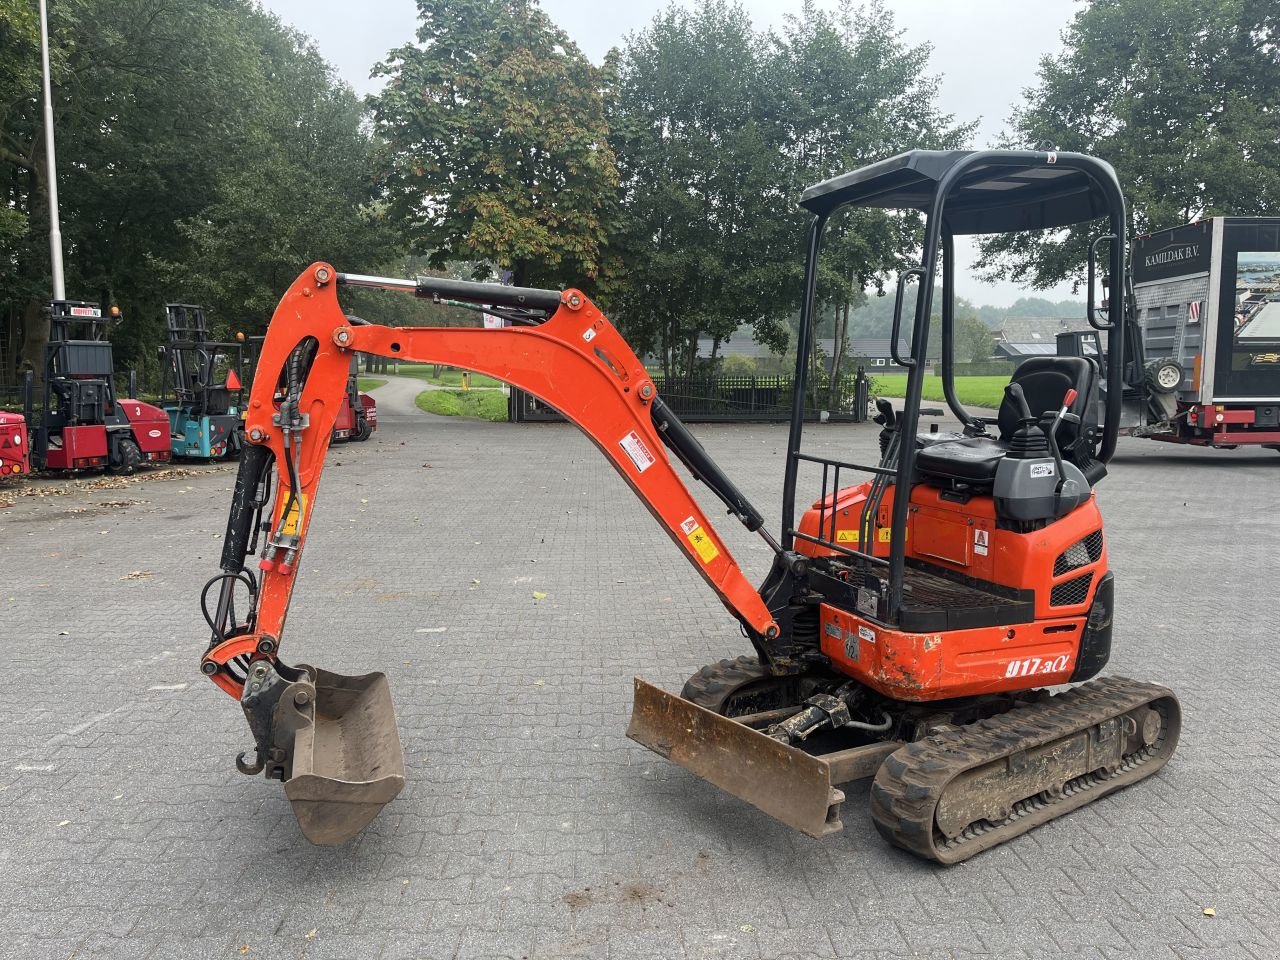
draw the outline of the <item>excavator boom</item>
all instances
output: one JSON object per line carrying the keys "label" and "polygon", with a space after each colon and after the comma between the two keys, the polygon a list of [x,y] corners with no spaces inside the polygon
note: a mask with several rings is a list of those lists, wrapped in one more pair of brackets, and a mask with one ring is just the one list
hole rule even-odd
{"label": "excavator boom", "polygon": [[[777,639],[780,628],[757,589],[749,582],[666,456],[667,447],[748,527],[768,539],[760,517],[662,402],[646,369],[606,317],[580,291],[542,291],[424,278],[417,282],[339,275],[329,264],[317,263],[308,268],[285,293],[268,327],[247,409],[246,439],[224,543],[221,572],[205,589],[218,588],[218,603],[210,621],[214,632],[200,668],[219,688],[241,700],[255,738],[256,760],[238,759],[241,770],[284,780],[305,833],[316,843],[338,843],[357,833],[403,785],[403,760],[385,676],[343,677],[305,666],[289,668],[278,659],[291,597],[316,504],[325,457],[355,351],[401,360],[448,365],[494,376],[553,405],[594,442],[748,633],[761,641]],[[412,289],[420,295],[462,297],[496,311],[507,305],[518,325],[499,328],[396,328],[350,322],[338,304],[338,288],[344,284]],[[249,592],[249,607],[242,619],[235,616],[236,594]],[[259,557],[256,571],[245,564],[253,554]]]}

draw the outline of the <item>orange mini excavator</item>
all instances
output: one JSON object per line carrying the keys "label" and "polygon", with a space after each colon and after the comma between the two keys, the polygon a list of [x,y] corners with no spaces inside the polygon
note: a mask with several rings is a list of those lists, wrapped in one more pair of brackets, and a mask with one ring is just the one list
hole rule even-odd
{"label": "orange mini excavator", "polygon": [[[1095,677],[1109,659],[1114,607],[1105,536],[1094,493],[1116,444],[1127,298],[1124,200],[1110,165],[1071,153],[911,151],[813,186],[801,198],[811,222],[779,538],[664,403],[646,369],[610,322],[583,294],[426,278],[408,281],[342,274],[323,262],[308,268],[286,292],[270,324],[248,408],[246,434],[219,573],[205,588],[205,613],[213,633],[201,670],[243,706],[255,742],[253,759],[237,758],[239,769],[282,780],[306,837],[319,844],[339,843],[358,833],[403,786],[405,765],[385,676],[346,677],[279,660],[283,627],[353,351],[455,366],[497,377],[557,408],[597,445],[744,629],[755,654],[704,667],[675,696],[637,679],[629,737],[816,838],[840,830],[841,783],[874,776],[870,814],[886,839],[925,858],[954,863],[1160,770],[1177,745],[1181,710],[1171,691],[1148,683]],[[905,403],[898,413],[881,400],[881,458],[866,465],[802,453],[803,403],[814,324],[816,277],[824,230],[834,213],[852,205],[924,213],[921,266],[899,276],[892,340],[895,361],[909,371]],[[1103,221],[1088,249],[1090,323],[1108,333],[1105,365],[1083,357],[1035,357],[1016,369],[996,418],[973,416],[956,399],[953,381],[955,236],[1063,227]],[[342,286],[393,289],[470,304],[510,321],[506,328],[391,328],[348,320],[338,302]],[[748,581],[672,466],[677,459],[775,553],[771,571],[758,589]],[[960,432],[917,434],[931,314],[939,264],[944,392]],[[818,499],[795,520],[801,470],[812,480]],[[903,297],[912,279],[920,281],[912,325],[903,333]],[[1103,255],[1113,296],[1095,303],[1098,262]],[[1097,402],[1101,377],[1107,378],[1106,410]],[[1052,695],[1044,688],[1090,681]]]}

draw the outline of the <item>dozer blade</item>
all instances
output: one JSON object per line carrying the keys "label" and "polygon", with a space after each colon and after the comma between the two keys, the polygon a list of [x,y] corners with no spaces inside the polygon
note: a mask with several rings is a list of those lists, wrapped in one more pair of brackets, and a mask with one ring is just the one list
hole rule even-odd
{"label": "dozer blade", "polygon": [[327,846],[342,844],[362,831],[401,790],[405,782],[404,757],[386,675],[378,673],[352,677],[304,667],[311,679],[292,684],[277,708],[277,729],[295,726],[292,748],[292,772],[284,787],[303,834],[314,844]]}
{"label": "dozer blade", "polygon": [[839,814],[844,793],[833,787],[831,763],[784,744],[744,724],[721,716],[635,677],[633,711],[626,736],[799,831],[817,839],[842,830]]}

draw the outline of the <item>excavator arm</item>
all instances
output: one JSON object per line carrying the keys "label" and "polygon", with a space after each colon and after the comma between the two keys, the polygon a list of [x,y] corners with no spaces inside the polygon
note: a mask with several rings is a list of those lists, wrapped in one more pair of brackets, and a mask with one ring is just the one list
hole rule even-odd
{"label": "excavator arm", "polygon": [[[288,289],[273,316],[261,349],[246,414],[245,437],[218,573],[207,583],[200,602],[213,633],[200,668],[220,689],[239,699],[255,741],[253,760],[237,757],[239,770],[282,780],[304,834],[316,844],[339,844],[361,830],[404,785],[404,762],[386,677],[379,673],[353,678],[278,659],[289,606],[317,497],[326,454],[355,351],[402,360],[450,365],[496,377],[556,407],[596,444],[763,652],[790,630],[778,623],[763,594],[749,582],[667,458],[665,446],[751,530],[758,532],[782,558],[778,544],[762,529],[763,519],[663,403],[644,367],[609,320],[578,290],[548,291],[427,278],[405,281],[341,274],[320,262],[307,269]],[[346,317],[338,304],[338,288],[343,285],[396,289],[499,314],[514,325],[500,328],[387,328]]]}
{"label": "excavator arm", "polygon": [[[666,445],[751,529],[761,531],[762,519],[661,401],[643,365],[608,319],[580,291],[542,291],[424,278],[415,282],[342,275],[322,262],[308,268],[287,290],[270,322],[252,386],[245,426],[246,442],[226,533],[221,574],[209,583],[220,586],[211,642],[201,670],[229,695],[242,697],[246,664],[277,655],[332,432],[354,351],[402,360],[460,367],[500,379],[555,407],[596,444],[734,616],[755,636],[773,640],[780,630],[757,589],[748,581],[663,452]],[[396,328],[351,322],[338,305],[338,287],[344,285],[406,288],[440,300],[443,293],[511,304],[525,325],[496,328]],[[241,623],[234,622],[234,598],[241,587],[249,591],[249,608]],[[258,552],[256,572],[245,560]]]}

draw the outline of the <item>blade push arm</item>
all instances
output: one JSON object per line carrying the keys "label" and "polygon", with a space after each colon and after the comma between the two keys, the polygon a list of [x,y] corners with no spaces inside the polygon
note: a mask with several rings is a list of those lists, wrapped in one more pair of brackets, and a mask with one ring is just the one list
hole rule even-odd
{"label": "blade push arm", "polygon": [[[328,264],[314,264],[285,293],[269,325],[247,409],[246,440],[222,557],[218,607],[211,619],[214,635],[201,667],[224,691],[239,697],[247,660],[275,656],[284,626],[298,562],[314,508],[325,456],[347,379],[352,350],[402,360],[460,367],[499,378],[555,407],[594,442],[729,609],[756,636],[773,639],[779,629],[757,589],[748,581],[662,450],[665,443],[754,531],[763,521],[661,401],[643,365],[606,317],[580,291],[564,291],[548,320],[503,328],[396,328],[348,322],[337,301],[338,274]],[[501,295],[514,307],[552,311],[554,293],[475,284],[468,298],[491,303]],[[252,583],[249,615],[236,624],[231,600],[238,584]],[[257,572],[243,566],[263,536]],[[374,278],[352,277],[353,285],[374,286]],[[274,497],[267,495],[274,467]]]}

